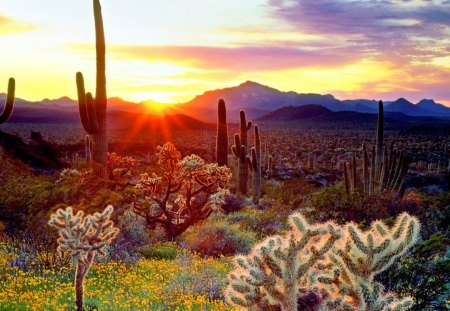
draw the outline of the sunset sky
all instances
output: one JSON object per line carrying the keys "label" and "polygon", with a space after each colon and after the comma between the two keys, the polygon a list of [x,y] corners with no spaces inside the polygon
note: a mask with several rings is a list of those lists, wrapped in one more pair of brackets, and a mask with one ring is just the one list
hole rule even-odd
{"label": "sunset sky", "polygon": [[[423,98],[433,98],[450,106],[450,1],[384,0],[380,1],[310,0],[171,0],[160,1],[127,0],[102,0],[107,46],[107,62],[108,96],[116,96],[135,101],[148,99],[168,103],[184,102],[207,90],[233,86],[251,80],[285,91],[291,90],[302,93],[330,93],[341,99],[362,98],[392,100],[403,97],[415,102]],[[92,0],[0,0],[0,92],[5,92],[8,78],[14,75],[17,85],[16,96],[32,100],[76,95],[75,72],[83,71],[88,89],[95,90],[95,54]]]}

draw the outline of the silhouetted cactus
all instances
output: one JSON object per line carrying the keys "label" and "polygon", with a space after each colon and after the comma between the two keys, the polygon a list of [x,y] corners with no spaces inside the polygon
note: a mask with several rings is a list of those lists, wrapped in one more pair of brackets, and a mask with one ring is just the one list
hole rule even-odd
{"label": "silhouetted cactus", "polygon": [[91,149],[92,143],[89,135],[86,135],[85,138],[85,158],[86,162],[90,162],[91,158]]}
{"label": "silhouetted cactus", "polygon": [[407,310],[412,306],[413,302],[411,298],[397,299],[394,294],[383,292],[383,286],[375,280],[375,276],[386,270],[401,256],[408,251],[417,240],[420,228],[418,220],[404,212],[398,217],[394,226],[389,228],[381,221],[374,222],[368,231],[362,232],[355,223],[349,223],[344,228],[344,236],[333,247],[332,253],[329,254],[329,263],[332,267],[328,275],[319,276],[318,281],[324,284],[327,293],[326,310],[384,311],[393,310]]}
{"label": "silhouetted cactus", "polygon": [[106,177],[106,172],[108,145],[106,111],[107,106],[105,60],[105,40],[101,8],[99,0],[93,0],[94,8],[95,29],[96,37],[96,58],[97,62],[96,75],[96,95],[94,100],[91,93],[85,93],[84,79],[81,72],[76,73],[76,80],[78,93],[79,109],[80,117],[83,127],[88,134],[93,136],[92,153],[92,162],[95,174],[99,176]]}
{"label": "silhouetted cactus", "polygon": [[253,202],[258,204],[261,193],[261,144],[258,125],[254,125],[254,146],[256,147],[251,148],[251,152],[249,160],[249,164],[253,172],[252,181],[252,188]]}
{"label": "silhouetted cactus", "polygon": [[235,145],[232,146],[232,152],[235,157],[238,161],[238,192],[244,194],[242,195],[247,195],[248,191],[248,164],[246,147],[241,143],[239,134],[236,133],[234,136],[235,140]]}
{"label": "silhouetted cactus", "polygon": [[273,160],[272,155],[269,155],[268,162],[267,176],[269,180],[273,177]]}
{"label": "silhouetted cactus", "polygon": [[[361,151],[362,163],[362,179],[361,189],[363,193],[370,195],[378,192],[387,191],[395,193],[402,196],[404,191],[406,177],[409,161],[405,151],[399,151],[395,150],[392,142],[389,148],[383,147],[384,141],[384,121],[383,104],[380,100],[379,105],[378,123],[377,130],[376,145],[371,146],[370,159],[369,152],[365,143],[363,143]],[[346,165],[344,165],[344,180],[347,173],[347,178],[350,176],[350,184],[348,188],[345,179],[344,181],[347,193],[356,191],[359,186],[357,174],[357,167],[354,153],[350,165],[350,174],[347,171]]]}
{"label": "silhouetted cactus", "polygon": [[5,123],[10,117],[12,113],[14,105],[15,95],[15,82],[14,78],[10,78],[8,82],[8,89],[6,99],[5,106],[3,110],[0,115],[0,124]]}
{"label": "silhouetted cactus", "polygon": [[103,212],[85,216],[81,210],[74,216],[71,206],[64,210],[59,208],[56,213],[51,215],[49,225],[58,229],[60,236],[58,240],[58,251],[63,253],[70,252],[74,266],[76,267],[75,283],[76,299],[76,306],[78,311],[82,311],[84,303],[84,280],[97,254],[102,256],[106,255],[106,248],[118,234],[119,229],[115,228],[113,222],[109,219],[113,212],[113,206],[108,206]]}
{"label": "silhouetted cactus", "polygon": [[240,141],[242,145],[244,145],[248,150],[248,141],[247,136],[248,138],[247,132],[251,129],[252,123],[252,121],[246,121],[246,118],[245,113],[242,109],[240,112],[240,134],[239,132],[240,137]]}
{"label": "silhouetted cactus", "polygon": [[227,126],[226,107],[224,99],[220,99],[218,103],[218,121],[217,126],[216,149],[216,160],[219,166],[228,166],[228,130]]}
{"label": "silhouetted cactus", "polygon": [[376,138],[376,147],[375,168],[375,179],[379,180],[380,178],[382,161],[383,157],[384,134],[384,110],[383,103],[380,99],[378,109],[377,137]]}
{"label": "silhouetted cactus", "polygon": [[350,195],[351,190],[350,189],[350,183],[348,169],[347,164],[348,163],[344,162],[343,175],[344,173],[344,185],[346,192],[347,197],[351,196]]}

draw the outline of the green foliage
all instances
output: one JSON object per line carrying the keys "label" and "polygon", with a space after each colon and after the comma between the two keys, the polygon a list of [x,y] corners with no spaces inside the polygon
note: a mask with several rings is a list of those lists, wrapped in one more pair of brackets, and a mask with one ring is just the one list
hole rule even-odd
{"label": "green foliage", "polygon": [[256,237],[254,233],[241,227],[239,224],[231,224],[219,215],[214,215],[214,216],[188,229],[180,238],[181,243],[185,243],[191,250],[206,256],[214,256],[214,257],[234,255],[238,253],[248,253],[256,240]]}
{"label": "green foliage", "polygon": [[319,222],[330,220],[334,220],[340,224],[350,221],[367,224],[377,219],[383,219],[390,216],[394,216],[404,211],[415,213],[420,208],[419,203],[407,199],[401,199],[389,192],[385,192],[368,195],[358,192],[353,193],[349,196],[347,196],[344,188],[340,183],[332,186],[325,188],[311,195],[309,202],[301,208],[307,218]]}
{"label": "green foliage", "polygon": [[144,246],[140,251],[142,256],[147,259],[168,260],[174,260],[177,256],[177,255],[183,251],[178,247],[176,243],[170,242],[164,243],[158,243],[154,245]]}
{"label": "green foliage", "polygon": [[450,240],[446,238],[440,233],[435,233],[427,240],[416,245],[409,256],[403,258],[388,271],[379,278],[385,285],[387,290],[395,291],[399,293],[403,296],[411,296],[414,300],[414,304],[411,310],[418,311],[446,310],[450,307],[448,299],[450,296],[450,266]]}

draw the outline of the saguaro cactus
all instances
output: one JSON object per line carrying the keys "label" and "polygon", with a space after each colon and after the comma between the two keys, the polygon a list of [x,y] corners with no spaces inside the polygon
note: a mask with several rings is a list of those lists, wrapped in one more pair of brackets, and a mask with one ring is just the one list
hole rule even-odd
{"label": "saguaro cactus", "polygon": [[232,152],[236,159],[238,159],[238,192],[242,193],[243,195],[247,195],[248,191],[248,168],[247,151],[245,146],[241,142],[239,134],[236,133],[234,136],[235,140],[235,145],[232,146]]}
{"label": "saguaro cactus", "polygon": [[375,168],[375,179],[379,179],[381,172],[381,167],[383,155],[384,133],[384,112],[383,103],[380,99],[379,103],[378,112],[377,137],[376,138],[376,147]]}
{"label": "saguaro cactus", "polygon": [[14,105],[15,95],[15,82],[14,78],[10,78],[8,82],[8,88],[5,106],[3,110],[0,115],[0,124],[5,123],[10,117],[12,113]]}
{"label": "saguaro cactus", "polygon": [[219,166],[228,166],[228,133],[226,113],[226,107],[224,99],[220,99],[218,103],[218,120],[217,127],[216,150],[216,160]]}
{"label": "saguaro cactus", "polygon": [[252,253],[247,256],[236,256],[235,261],[235,270],[228,275],[229,285],[224,293],[231,304],[251,310],[271,310],[271,307],[279,308],[283,311],[297,311],[299,294],[312,286],[310,276],[314,266],[331,248],[341,234],[334,223],[328,223],[315,226],[310,225],[302,215],[297,213],[289,217],[290,230],[284,236],[273,236],[268,238],[254,247]]}
{"label": "saguaro cactus", "polygon": [[249,160],[249,164],[253,172],[252,182],[252,186],[253,202],[258,203],[260,198],[261,190],[261,142],[260,138],[258,125],[254,125],[254,146],[251,150],[251,154]]}
{"label": "saguaro cactus", "polygon": [[110,219],[113,210],[113,206],[108,206],[103,212],[85,216],[81,210],[75,216],[69,206],[66,210],[60,209],[50,217],[49,225],[58,229],[60,236],[58,240],[58,252],[70,252],[76,271],[75,279],[76,305],[78,311],[82,311],[84,303],[84,280],[94,260],[97,253],[102,256],[106,254],[105,249],[117,235],[119,231]]}
{"label": "saguaro cactus", "polygon": [[76,79],[78,94],[79,108],[80,118],[83,126],[86,132],[93,137],[92,152],[92,162],[94,171],[98,176],[105,177],[106,173],[108,146],[106,110],[107,106],[105,60],[105,40],[101,8],[99,0],[93,0],[94,8],[95,29],[96,37],[96,57],[97,61],[96,76],[96,95],[94,100],[91,93],[85,93],[84,80],[82,73],[78,72],[76,75]]}
{"label": "saguaro cactus", "polygon": [[248,141],[247,136],[248,138],[247,132],[251,129],[252,123],[252,121],[246,121],[245,111],[241,109],[240,114],[240,136],[241,144],[245,146],[248,150]]}
{"label": "saguaro cactus", "polygon": [[272,155],[269,155],[268,162],[267,176],[269,180],[272,178],[273,174],[273,159]]}
{"label": "saguaro cactus", "polygon": [[86,135],[85,138],[85,158],[86,162],[89,162],[91,159],[91,149],[92,143],[89,135]]}

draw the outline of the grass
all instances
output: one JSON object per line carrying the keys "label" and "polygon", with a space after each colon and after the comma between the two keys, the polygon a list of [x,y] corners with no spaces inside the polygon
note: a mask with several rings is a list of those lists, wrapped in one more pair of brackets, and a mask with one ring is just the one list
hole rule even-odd
{"label": "grass", "polygon": [[[214,259],[204,259],[191,254],[185,254],[173,260],[143,259],[131,264],[120,262],[99,263],[94,265],[88,275],[85,282],[85,304],[87,310],[233,310],[233,308],[225,304],[221,293],[225,285],[226,275],[232,268],[230,260],[226,258]],[[74,310],[73,268],[66,268],[59,270],[43,270],[38,273],[33,271],[27,272],[3,264],[0,268],[0,310]],[[0,252],[1,257],[7,254]]]}

